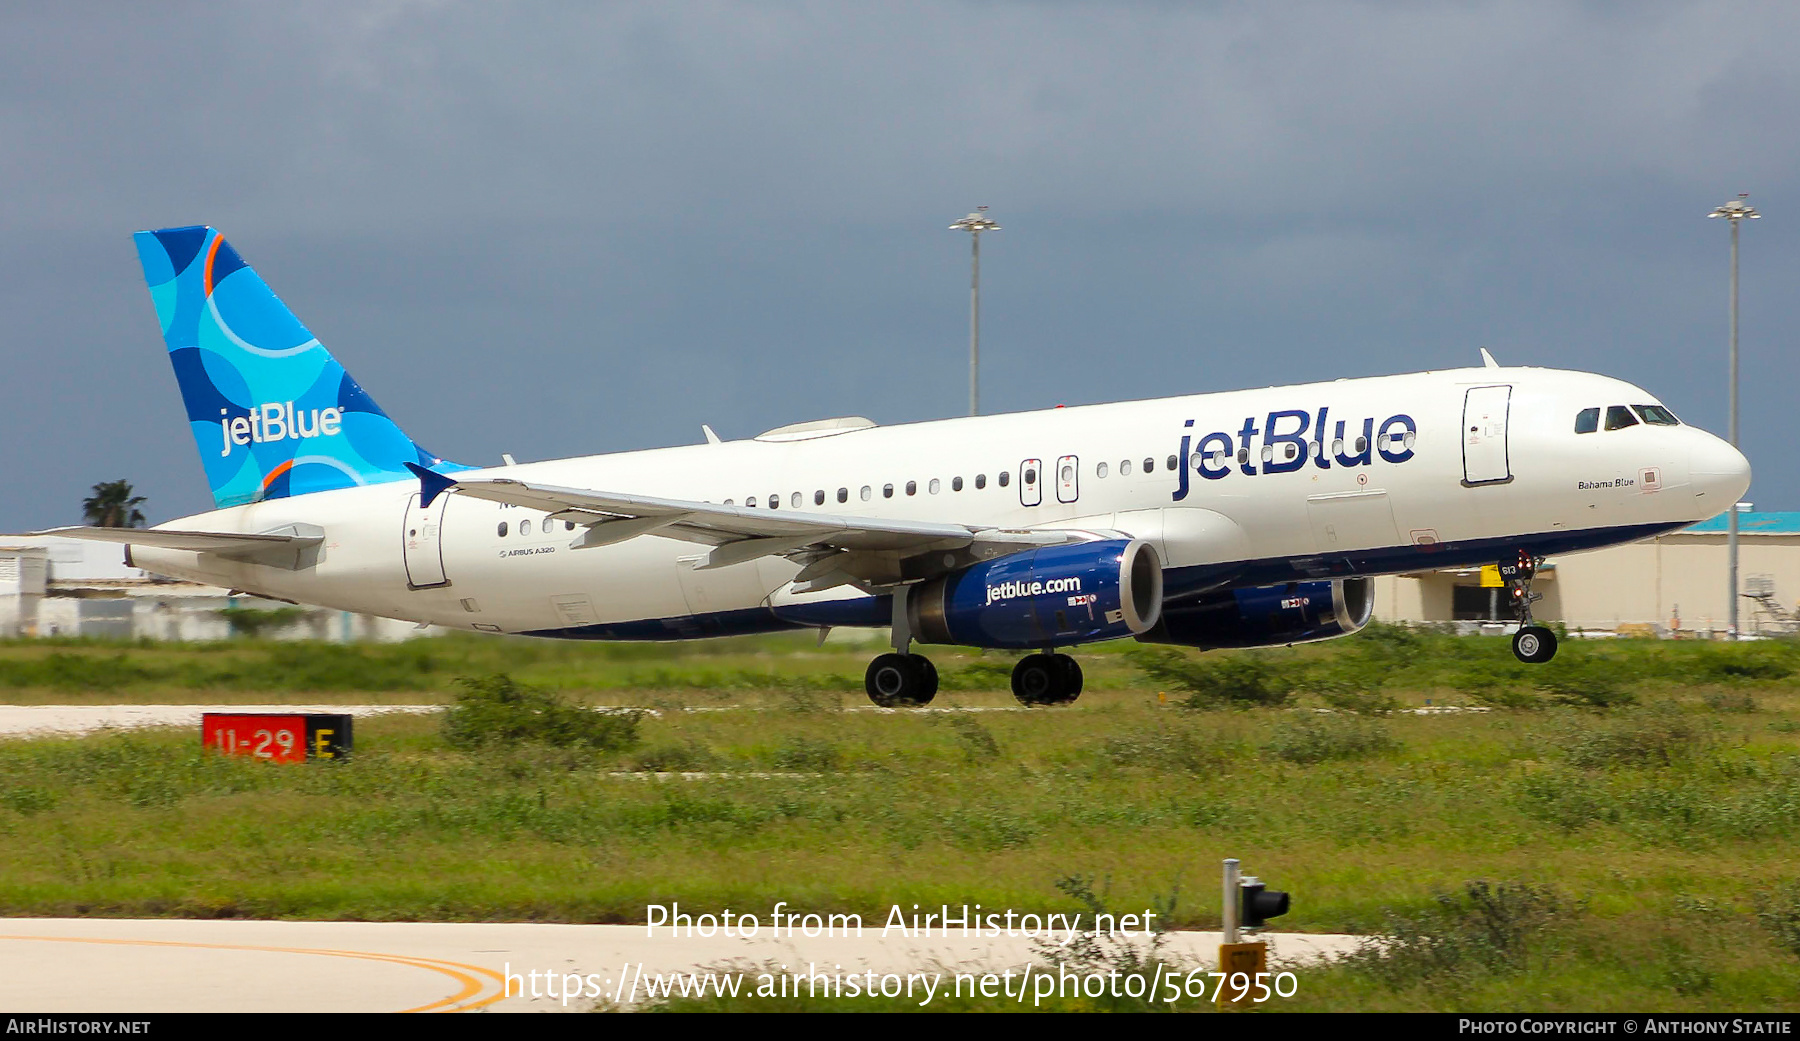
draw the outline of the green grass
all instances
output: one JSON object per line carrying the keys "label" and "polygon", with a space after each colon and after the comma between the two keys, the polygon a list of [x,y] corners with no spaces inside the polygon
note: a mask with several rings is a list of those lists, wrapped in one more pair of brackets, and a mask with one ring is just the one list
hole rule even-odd
{"label": "green grass", "polygon": [[[763,912],[773,903],[880,918],[892,904],[974,904],[1042,912],[1082,910],[1078,876],[1111,908],[1166,907],[1173,927],[1216,927],[1218,860],[1231,855],[1295,899],[1280,928],[1396,936],[1382,952],[1300,972],[1300,993],[1275,1007],[1399,1009],[1800,1009],[1800,689],[1788,644],[1715,646],[1628,641],[1566,642],[1567,691],[1599,673],[1633,700],[1565,698],[1508,657],[1503,641],[1377,632],[1370,637],[1262,654],[1256,685],[1283,693],[1278,706],[1194,697],[1170,678],[1225,656],[1184,656],[1140,672],[1132,646],[1083,654],[1088,691],[1069,709],[970,713],[865,712],[856,676],[868,651],[787,638],[680,646],[596,646],[451,639],[349,649],[242,642],[203,648],[69,643],[0,645],[0,676],[32,681],[7,691],[10,700],[258,700],[269,695],[451,700],[457,676],[505,672],[556,697],[507,696],[553,723],[543,741],[449,740],[433,716],[359,719],[354,760],[286,766],[204,755],[186,730],[0,743],[0,914],[642,922],[646,903]],[[938,705],[1006,708],[1004,655],[932,652],[948,681]],[[632,726],[559,745],[568,700],[648,707]],[[1467,703],[1467,689],[1518,693],[1527,710],[1431,715],[1389,712],[1392,705]],[[650,771],[702,771],[718,776],[656,779]],[[355,674],[415,685],[356,687]],[[278,672],[281,661],[299,661],[306,684]],[[228,676],[257,677],[255,690],[231,686]]]}

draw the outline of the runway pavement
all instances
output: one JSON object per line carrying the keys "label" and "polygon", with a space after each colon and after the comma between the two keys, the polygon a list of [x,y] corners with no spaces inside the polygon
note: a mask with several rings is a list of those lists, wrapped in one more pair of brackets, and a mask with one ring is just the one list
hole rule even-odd
{"label": "runway pavement", "polygon": [[101,731],[150,727],[199,727],[204,713],[331,713],[364,716],[394,713],[428,713],[442,710],[442,705],[237,705],[0,705],[0,737],[78,736]]}
{"label": "runway pavement", "polygon": [[[647,936],[644,926],[489,923],[383,923],[217,920],[3,919],[0,930],[0,1012],[335,1012],[586,1011],[601,1003],[644,1001],[651,982],[665,974],[733,963],[786,966],[788,972],[904,974],[926,972],[1015,972],[1031,960],[1040,974],[1047,964],[1027,937],[962,938],[954,927],[949,937],[883,939],[879,922],[866,925],[861,936],[771,938],[766,921],[758,938]],[[1290,966],[1354,948],[1357,938],[1343,935],[1272,934],[1273,961]],[[1216,960],[1219,933],[1170,933],[1164,950],[1179,962],[1210,967]],[[946,975],[938,985],[939,998],[950,984]]]}

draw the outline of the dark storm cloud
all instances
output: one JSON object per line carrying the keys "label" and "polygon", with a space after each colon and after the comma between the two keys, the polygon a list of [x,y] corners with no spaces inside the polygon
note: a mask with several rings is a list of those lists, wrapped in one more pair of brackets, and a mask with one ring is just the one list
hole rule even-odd
{"label": "dark storm cloud", "polygon": [[1507,362],[1595,369],[1646,384],[1692,421],[1723,429],[1726,231],[1703,213],[1743,189],[1771,216],[1745,230],[1745,435],[1762,507],[1800,507],[1800,481],[1784,457],[1793,306],[1797,74],[1790,52],[1800,14],[1777,5],[697,5],[313,4],[221,7],[15,5],[0,17],[0,302],[12,365],[1,529],[70,521],[86,485],[123,475],[149,494],[157,520],[208,505],[127,235],[141,226],[216,223],[386,408],[432,450],[475,462],[617,450],[696,439],[701,421],[737,437],[783,422],[852,412],[889,422],[958,414],[965,398],[967,240],[944,225],[982,202],[1006,225],[984,247],[984,401],[992,410],[1469,364],[1482,343]]}

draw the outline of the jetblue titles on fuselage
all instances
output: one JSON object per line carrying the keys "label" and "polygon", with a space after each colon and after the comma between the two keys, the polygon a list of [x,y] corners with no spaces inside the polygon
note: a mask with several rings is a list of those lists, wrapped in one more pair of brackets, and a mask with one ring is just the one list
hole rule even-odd
{"label": "jetblue titles on fuselage", "polygon": [[[1319,469],[1331,469],[1333,459],[1342,467],[1371,465],[1375,454],[1388,463],[1402,463],[1412,458],[1418,424],[1407,414],[1395,414],[1377,424],[1373,416],[1354,421],[1337,420],[1332,428],[1329,405],[1316,411],[1286,410],[1267,413],[1259,430],[1256,417],[1246,417],[1235,435],[1219,430],[1194,438],[1194,419],[1186,420],[1180,442],[1178,486],[1171,498],[1178,502],[1190,493],[1189,469],[1210,481],[1226,478],[1234,469],[1246,476],[1298,472],[1310,458]],[[1333,435],[1328,443],[1323,435],[1330,428]],[[1253,451],[1253,441],[1261,447]]]}

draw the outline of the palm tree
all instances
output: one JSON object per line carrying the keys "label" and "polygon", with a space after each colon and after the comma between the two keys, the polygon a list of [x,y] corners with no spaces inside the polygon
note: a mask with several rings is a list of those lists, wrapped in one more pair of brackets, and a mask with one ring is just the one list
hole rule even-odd
{"label": "palm tree", "polygon": [[145,523],[145,516],[137,507],[146,501],[145,497],[132,495],[132,489],[128,481],[120,480],[112,482],[103,482],[93,486],[94,495],[83,501],[84,517],[89,525],[100,527],[129,528],[142,527]]}

